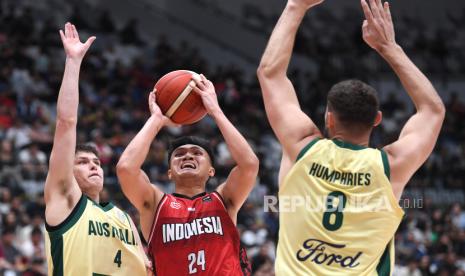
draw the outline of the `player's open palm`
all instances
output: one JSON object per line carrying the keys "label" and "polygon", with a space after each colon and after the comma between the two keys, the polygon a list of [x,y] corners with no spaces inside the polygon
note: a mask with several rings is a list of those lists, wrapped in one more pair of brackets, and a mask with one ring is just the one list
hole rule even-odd
{"label": "player's open palm", "polygon": [[291,4],[293,4],[304,7],[307,9],[308,9],[319,4],[323,2],[325,0],[289,0],[288,2]]}
{"label": "player's open palm", "polygon": [[93,42],[96,38],[95,36],[89,37],[84,44],[80,40],[79,35],[74,25],[69,22],[65,24],[65,30],[60,30],[60,35],[66,54],[67,58],[74,59],[78,60],[83,58],[85,54]]}
{"label": "player's open palm", "polygon": [[218,103],[217,97],[213,83],[207,79],[206,78],[202,73],[199,78],[201,79],[194,78],[196,85],[193,89],[193,90],[201,96],[203,104],[208,113],[208,114],[212,115],[216,112],[220,111],[221,110]]}
{"label": "player's open palm", "polygon": [[372,48],[379,51],[386,47],[392,46],[396,44],[395,39],[395,35],[394,28],[390,11],[389,3],[385,1],[384,6],[380,0],[370,0],[370,5],[367,4],[366,0],[361,0],[363,10],[365,17],[362,28],[363,36],[364,41]]}

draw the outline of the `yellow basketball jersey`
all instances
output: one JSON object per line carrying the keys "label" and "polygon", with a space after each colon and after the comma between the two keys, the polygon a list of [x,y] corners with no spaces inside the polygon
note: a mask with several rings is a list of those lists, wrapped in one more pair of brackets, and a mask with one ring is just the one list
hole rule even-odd
{"label": "yellow basketball jersey", "polygon": [[46,245],[48,268],[48,275],[58,276],[65,275],[73,276],[120,275],[147,275],[143,259],[143,253],[139,251],[131,226],[128,215],[110,203],[105,206],[100,205],[83,195],[72,212],[64,222],[55,227],[47,226]]}
{"label": "yellow basketball jersey", "polygon": [[275,267],[277,275],[391,275],[394,262],[393,238],[403,216],[403,211],[398,204],[389,181],[389,166],[387,156],[383,151],[350,144],[338,140],[316,139],[303,149],[282,184],[279,191],[280,229]]}

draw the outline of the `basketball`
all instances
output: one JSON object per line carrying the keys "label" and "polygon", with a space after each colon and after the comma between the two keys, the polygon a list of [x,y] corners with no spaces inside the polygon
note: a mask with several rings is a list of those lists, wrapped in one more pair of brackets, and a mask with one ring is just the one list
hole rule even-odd
{"label": "basketball", "polygon": [[166,74],[157,81],[155,85],[156,91],[156,101],[162,112],[166,116],[171,119],[174,123],[183,125],[192,124],[199,121],[205,116],[207,112],[203,105],[201,97],[191,89],[195,86],[194,78],[201,78],[198,74],[194,72],[186,70],[177,70]]}

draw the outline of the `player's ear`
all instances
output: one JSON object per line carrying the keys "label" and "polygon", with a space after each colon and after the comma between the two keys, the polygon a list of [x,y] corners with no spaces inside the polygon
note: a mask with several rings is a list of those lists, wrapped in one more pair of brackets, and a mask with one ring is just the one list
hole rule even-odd
{"label": "player's ear", "polygon": [[171,169],[168,169],[167,174],[170,181],[172,178],[172,173]]}
{"label": "player's ear", "polygon": [[335,118],[333,112],[329,111],[326,111],[326,127],[329,129],[334,127],[335,121],[334,122]]}
{"label": "player's ear", "polygon": [[381,123],[382,119],[382,112],[380,111],[378,111],[376,116],[375,119],[374,124],[373,126],[375,127],[379,125]]}
{"label": "player's ear", "polygon": [[208,173],[209,177],[213,177],[215,174],[215,170],[212,166],[211,168],[210,166],[209,171]]}

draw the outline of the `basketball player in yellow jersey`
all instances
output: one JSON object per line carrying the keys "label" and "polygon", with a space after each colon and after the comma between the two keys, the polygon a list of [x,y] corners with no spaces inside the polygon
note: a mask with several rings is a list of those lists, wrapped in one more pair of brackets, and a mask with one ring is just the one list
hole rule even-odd
{"label": "basketball player in yellow jersey", "polygon": [[78,113],[78,81],[80,67],[83,57],[96,37],[91,37],[85,43],[81,43],[76,29],[73,24],[67,23],[64,32],[60,30],[60,34],[66,54],[66,64],[62,84],[59,92],[57,104],[57,120],[53,148],[51,153],[44,194],[46,206],[45,214],[47,231],[46,242],[49,275],[75,275],[79,276],[104,275],[146,275],[144,260],[145,255],[141,249],[139,237],[128,215],[110,203],[106,204],[99,203],[99,194],[103,187],[103,172],[96,150],[90,146],[76,146],[76,128]]}
{"label": "basketball player in yellow jersey", "polygon": [[393,237],[404,213],[397,203],[405,186],[413,174],[425,161],[435,145],[445,114],[444,105],[430,82],[409,59],[395,40],[394,29],[388,3],[382,4],[380,0],[370,0],[369,6],[365,1],[361,2],[365,17],[362,28],[364,41],[387,61],[399,78],[415,106],[416,112],[403,127],[397,141],[379,150],[368,147],[371,130],[380,123],[382,117],[374,88],[358,80],[343,81],[333,86],[328,93],[325,120],[328,137],[324,138],[313,122],[300,108],[294,88],[286,75],[297,30],[306,12],[323,0],[289,0],[271,36],[257,72],[261,86],[268,119],[283,148],[283,154],[279,177],[280,225],[279,237],[275,267],[277,275],[391,275],[393,266]]}

